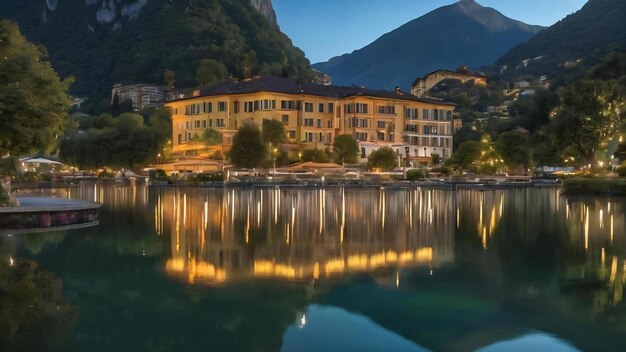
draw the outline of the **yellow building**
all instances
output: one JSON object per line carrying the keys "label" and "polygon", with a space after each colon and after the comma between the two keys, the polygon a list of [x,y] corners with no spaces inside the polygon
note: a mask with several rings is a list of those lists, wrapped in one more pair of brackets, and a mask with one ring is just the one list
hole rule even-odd
{"label": "yellow building", "polygon": [[[179,154],[200,155],[227,150],[232,142],[232,136],[241,125],[253,123],[261,126],[264,119],[278,120],[284,124],[288,139],[294,143],[301,143],[306,147],[326,148],[332,145],[335,137],[341,134],[350,134],[359,142],[362,158],[366,158],[370,152],[382,146],[389,146],[401,153],[403,158],[427,160],[433,153],[447,159],[452,153],[452,113],[455,105],[432,99],[419,98],[401,90],[381,91],[355,87],[326,86],[278,77],[264,77],[241,82],[222,82],[202,88],[191,97],[170,102],[165,105],[173,109],[173,152]],[[201,142],[195,141],[194,135],[201,136],[203,131],[210,127],[223,133],[223,145],[207,149]]]}

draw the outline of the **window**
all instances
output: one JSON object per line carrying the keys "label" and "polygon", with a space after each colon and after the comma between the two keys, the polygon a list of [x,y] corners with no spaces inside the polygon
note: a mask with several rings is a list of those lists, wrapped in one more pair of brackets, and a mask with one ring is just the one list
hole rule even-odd
{"label": "window", "polygon": [[396,114],[395,110],[395,106],[379,106],[378,109],[379,114],[387,114],[394,115]]}
{"label": "window", "polygon": [[293,140],[297,139],[296,138],[296,131],[294,130],[290,130],[289,133],[289,138]]}
{"label": "window", "polygon": [[188,129],[190,128],[190,122],[186,122],[185,124],[185,128]]}
{"label": "window", "polygon": [[386,122],[384,121],[378,121],[377,125],[379,129],[383,129],[386,128]]}
{"label": "window", "polygon": [[289,123],[289,115],[282,115],[282,123],[286,125],[290,124]]}
{"label": "window", "polygon": [[309,103],[305,102],[304,105],[304,111],[307,112],[313,112],[313,103]]}
{"label": "window", "polygon": [[208,126],[211,127],[213,126],[213,121],[214,120],[210,119],[208,121]]}
{"label": "window", "polygon": [[226,110],[226,102],[218,102],[218,111],[221,112],[225,112]]}
{"label": "window", "polygon": [[295,110],[297,107],[296,101],[289,101],[281,100],[281,109],[284,110]]}
{"label": "window", "polygon": [[208,102],[207,105],[207,112],[210,113],[212,112],[212,102]]}
{"label": "window", "polygon": [[345,113],[356,113],[367,114],[368,112],[368,105],[363,103],[351,103],[353,104],[348,104],[344,105]]}
{"label": "window", "polygon": [[334,111],[334,104],[332,103],[328,103],[328,111],[326,112],[331,113],[335,112]]}
{"label": "window", "polygon": [[233,104],[233,109],[235,114],[239,113],[239,102],[237,101],[236,100]]}
{"label": "window", "polygon": [[354,128],[354,127],[367,128],[368,126],[368,120],[364,118],[351,118],[349,121],[349,127]]}
{"label": "window", "polygon": [[182,134],[178,134],[177,136],[178,144],[181,144],[182,142]]}
{"label": "window", "polygon": [[426,120],[433,120],[433,112],[435,112],[431,109],[423,109],[423,119]]}
{"label": "window", "polygon": [[416,125],[412,125],[408,124],[410,125],[405,125],[405,131],[408,132],[417,133],[418,131],[417,127]]}
{"label": "window", "polygon": [[317,119],[317,127],[320,128],[322,127],[322,121],[321,119]]}
{"label": "window", "polygon": [[355,133],[355,139],[358,141],[367,141],[367,135],[369,134],[365,133],[364,133],[359,132]]}
{"label": "window", "polygon": [[365,158],[366,156],[366,151],[364,147],[362,147],[361,150],[361,158]]}
{"label": "window", "polygon": [[318,106],[318,112],[323,113],[324,111],[324,105],[323,103],[319,103]]}
{"label": "window", "polygon": [[437,133],[437,126],[424,126],[424,134],[432,134],[436,135]]}
{"label": "window", "polygon": [[405,111],[405,117],[409,119],[417,119],[418,117],[418,109],[414,109],[406,108]]}
{"label": "window", "polygon": [[178,108],[174,108],[173,110],[173,114],[176,115],[178,115]]}
{"label": "window", "polygon": [[379,132],[378,131],[377,136],[378,140],[383,141],[385,140],[385,133]]}
{"label": "window", "polygon": [[327,121],[327,128],[331,128],[333,127],[332,124],[332,120],[333,119]]}
{"label": "window", "polygon": [[306,118],[305,120],[304,118],[304,126],[311,126],[311,128],[314,124],[314,119],[310,118]]}
{"label": "window", "polygon": [[310,132],[306,132],[305,135],[305,141],[309,142],[313,142],[314,140],[314,134]]}
{"label": "window", "polygon": [[198,120],[196,121],[195,122],[195,128],[200,128],[201,124],[201,122],[202,121]]}
{"label": "window", "polygon": [[225,126],[224,119],[216,119],[216,126],[219,127],[223,127]]}
{"label": "window", "polygon": [[202,128],[206,128],[207,126],[207,120],[203,120],[202,123]]}

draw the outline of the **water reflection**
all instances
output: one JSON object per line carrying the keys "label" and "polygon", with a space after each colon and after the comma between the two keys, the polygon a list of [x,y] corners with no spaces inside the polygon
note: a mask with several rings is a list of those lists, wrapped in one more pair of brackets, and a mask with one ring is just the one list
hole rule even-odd
{"label": "water reflection", "polygon": [[[169,348],[190,348],[198,338],[219,336],[220,349],[280,349],[285,331],[302,326],[302,313],[315,304],[338,308],[367,319],[394,336],[431,350],[472,350],[530,336],[538,330],[583,350],[609,349],[626,342],[626,313],[622,290],[626,277],[625,200],[617,199],[562,197],[557,189],[528,189],[497,191],[448,191],[421,189],[328,188],[324,189],[273,188],[215,189],[150,189],[140,185],[87,185],[75,188],[33,192],[103,201],[101,226],[93,229],[74,231],[46,242],[38,238],[23,239],[26,252],[63,277],[81,310],[80,341],[101,342],[100,323],[118,324],[117,315],[104,313],[92,304],[111,305],[107,297],[117,297],[114,308],[132,317],[144,317],[154,334],[143,332],[139,341]],[[242,345],[237,331],[242,328],[258,333]],[[162,320],[181,321],[179,328],[157,327]],[[175,340],[183,331],[188,341]],[[136,342],[134,349],[150,349]],[[91,285],[103,288],[93,294]]]}
{"label": "water reflection", "polygon": [[325,278],[349,272],[375,270],[382,267],[395,267],[414,264],[436,266],[452,261],[453,221],[453,201],[446,192],[429,190],[423,191],[347,190],[343,189],[301,190],[260,189],[193,191],[166,190],[156,191],[154,205],[155,231],[159,234],[169,234],[172,254],[166,265],[167,272],[193,282],[206,280],[216,282],[245,279],[252,276],[304,280]]}

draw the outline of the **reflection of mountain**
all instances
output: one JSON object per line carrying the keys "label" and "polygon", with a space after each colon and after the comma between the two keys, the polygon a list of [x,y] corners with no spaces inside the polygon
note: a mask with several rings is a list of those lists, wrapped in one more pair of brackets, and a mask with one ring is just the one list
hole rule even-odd
{"label": "reflection of mountain", "polygon": [[166,190],[158,193],[155,208],[156,228],[159,233],[171,233],[172,258],[167,262],[167,273],[183,277],[190,282],[199,281],[221,282],[256,277],[270,277],[288,279],[321,279],[349,272],[373,271],[380,268],[413,265],[437,266],[452,262],[453,220],[453,202],[446,192],[430,190],[411,190],[403,191],[332,189],[324,190],[297,190],[252,189],[240,191],[217,190],[210,192],[181,192]]}
{"label": "reflection of mountain", "polygon": [[625,200],[561,198],[557,189],[440,192],[424,190],[330,189],[325,191],[310,189],[155,189],[92,185],[69,189],[70,195],[105,201],[99,227],[68,232],[64,239],[39,245],[38,239],[16,238],[9,252],[35,256],[42,266],[62,277],[67,300],[80,307],[81,316],[72,350],[93,350],[88,347],[101,346],[101,350],[200,350],[209,346],[216,350],[279,350],[289,326],[298,328],[310,305],[334,306],[369,320],[396,336],[433,350],[472,350],[540,331],[585,350],[621,350],[626,341],[626,303],[622,299],[626,245]]}

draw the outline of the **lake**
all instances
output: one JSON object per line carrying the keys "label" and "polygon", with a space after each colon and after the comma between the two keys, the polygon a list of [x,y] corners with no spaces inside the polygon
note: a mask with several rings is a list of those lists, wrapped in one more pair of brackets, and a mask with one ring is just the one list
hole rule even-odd
{"label": "lake", "polygon": [[626,340],[626,304],[623,300],[626,262],[625,198],[566,198],[555,188],[451,192],[447,190],[358,188],[151,188],[141,185],[87,183],[73,188],[21,191],[21,195],[68,197],[101,202],[100,225],[85,229],[0,237],[0,351],[350,351],[601,351],[622,350]]}

